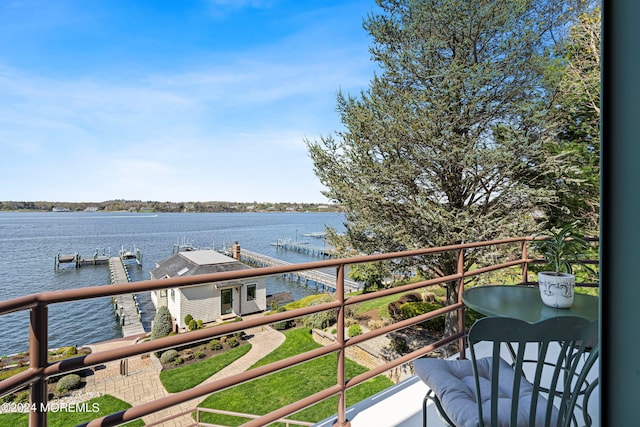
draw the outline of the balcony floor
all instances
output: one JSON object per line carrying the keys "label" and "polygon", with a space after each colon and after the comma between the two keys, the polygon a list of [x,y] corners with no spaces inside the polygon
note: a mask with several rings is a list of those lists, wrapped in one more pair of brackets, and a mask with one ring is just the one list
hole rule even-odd
{"label": "balcony floor", "polygon": [[[417,376],[413,376],[347,409],[347,417],[353,427],[422,427],[422,402],[428,388]],[[599,387],[596,387],[589,401],[589,413],[593,419],[593,427],[600,427],[599,410]],[[441,420],[432,402],[428,404],[428,426],[433,427],[446,426]],[[479,357],[485,357],[490,355],[490,343],[481,343],[476,346],[476,352]],[[317,424],[313,427],[331,427],[337,418],[333,417]],[[599,362],[596,362],[589,375],[590,381],[599,376]],[[503,357],[508,361],[510,356],[505,350]],[[459,357],[455,355],[453,359]]]}

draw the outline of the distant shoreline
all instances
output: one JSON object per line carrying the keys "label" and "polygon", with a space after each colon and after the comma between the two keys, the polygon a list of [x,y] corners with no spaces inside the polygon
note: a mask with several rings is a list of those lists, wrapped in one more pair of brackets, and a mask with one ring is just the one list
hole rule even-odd
{"label": "distant shoreline", "polygon": [[111,200],[102,202],[53,202],[39,201],[35,202],[19,201],[0,201],[0,212],[54,212],[58,213],[79,212],[87,212],[91,213],[102,212],[168,213],[209,212],[215,213],[252,212],[344,212],[340,205],[325,203],[282,203],[278,202],[260,203],[255,202],[251,203],[245,202],[241,203],[213,201],[207,202],[169,202],[126,200]]}

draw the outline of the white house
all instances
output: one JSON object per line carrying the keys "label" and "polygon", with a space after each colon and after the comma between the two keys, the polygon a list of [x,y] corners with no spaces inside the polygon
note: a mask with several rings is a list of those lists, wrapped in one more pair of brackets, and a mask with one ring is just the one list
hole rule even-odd
{"label": "white house", "polygon": [[[161,306],[167,306],[173,318],[175,324],[180,329],[186,328],[184,319],[189,313],[195,320],[201,320],[206,323],[264,311],[266,307],[266,286],[263,278],[249,278],[245,279],[201,284],[178,288],[171,288],[151,292],[151,298],[156,310]],[[156,268],[151,271],[151,279],[158,279],[190,276],[220,272],[235,271],[250,268],[239,261],[213,250],[196,250],[179,252],[157,263]]]}

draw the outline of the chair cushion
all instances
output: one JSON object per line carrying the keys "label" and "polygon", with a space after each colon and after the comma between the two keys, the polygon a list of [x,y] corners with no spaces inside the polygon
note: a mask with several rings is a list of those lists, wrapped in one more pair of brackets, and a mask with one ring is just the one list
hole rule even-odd
{"label": "chair cushion", "polygon": [[[471,360],[447,360],[432,358],[422,358],[414,361],[414,369],[419,378],[429,386],[437,396],[450,419],[459,427],[477,427],[479,418],[475,392],[475,384],[472,364]],[[499,379],[498,426],[503,427],[510,427],[510,417],[512,400],[517,397],[512,396],[513,384],[515,372],[507,362],[500,358]],[[490,427],[491,409],[491,368],[492,358],[488,357],[477,360],[484,424]],[[518,426],[528,426],[529,415],[533,386],[523,377],[520,387],[520,395],[518,405]],[[544,425],[547,401],[543,396],[539,396],[537,405],[535,426]],[[557,411],[554,407],[552,420],[557,420]]]}

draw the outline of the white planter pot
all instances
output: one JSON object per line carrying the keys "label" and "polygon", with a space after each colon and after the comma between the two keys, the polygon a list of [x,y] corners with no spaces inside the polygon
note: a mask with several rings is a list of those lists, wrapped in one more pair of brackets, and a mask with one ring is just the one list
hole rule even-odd
{"label": "white planter pot", "polygon": [[568,308],[572,305],[574,298],[575,276],[571,274],[563,273],[556,274],[555,272],[539,272],[538,278],[540,293],[543,303],[549,307],[560,308]]}

